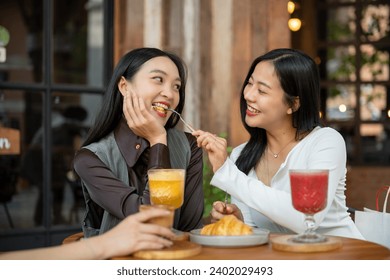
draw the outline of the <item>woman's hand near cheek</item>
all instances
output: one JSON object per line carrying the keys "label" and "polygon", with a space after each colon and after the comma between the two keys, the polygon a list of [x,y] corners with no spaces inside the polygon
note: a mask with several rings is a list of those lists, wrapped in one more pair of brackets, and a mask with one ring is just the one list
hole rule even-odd
{"label": "woman's hand near cheek", "polygon": [[129,92],[124,96],[123,105],[123,112],[125,116],[127,123],[129,127],[135,134],[148,140],[151,146],[158,143],[167,144],[167,136],[165,128],[161,125],[145,106],[143,99],[133,92]]}
{"label": "woman's hand near cheek", "polygon": [[226,209],[225,207],[225,203],[221,201],[216,201],[213,203],[213,207],[210,213],[211,218],[211,222],[215,222],[223,218],[224,216],[229,215],[233,215],[235,216],[242,221],[243,221],[243,217],[241,212],[238,207],[234,204],[226,204]]}
{"label": "woman's hand near cheek", "polygon": [[214,134],[200,130],[196,130],[191,134],[197,137],[197,141],[198,147],[202,147],[203,149],[207,151],[209,160],[213,168],[213,172],[216,172],[223,164],[226,160],[228,155],[227,154],[227,143],[226,139],[219,137]]}

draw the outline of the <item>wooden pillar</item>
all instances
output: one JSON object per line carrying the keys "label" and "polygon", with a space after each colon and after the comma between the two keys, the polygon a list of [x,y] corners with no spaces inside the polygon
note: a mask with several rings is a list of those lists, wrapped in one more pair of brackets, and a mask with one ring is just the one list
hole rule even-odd
{"label": "wooden pillar", "polygon": [[162,48],[164,39],[163,28],[163,15],[162,10],[163,12],[162,0],[144,0],[144,47],[151,47]]}
{"label": "wooden pillar", "polygon": [[200,55],[199,32],[200,4],[198,0],[184,0],[183,23],[183,36],[184,40],[183,53],[183,58],[187,65],[189,73],[186,90],[186,106],[184,112],[185,118],[196,128],[200,127],[200,87]]}
{"label": "wooden pillar", "polygon": [[[272,9],[272,5],[274,5],[276,1],[270,2],[271,1],[254,0],[250,0],[249,8],[250,10],[240,15],[241,17],[245,17],[245,15],[249,15],[251,25],[249,29],[250,35],[250,40],[247,45],[250,46],[251,56],[247,63],[247,66],[245,72],[249,69],[250,64],[254,58],[264,53],[269,50],[269,44],[268,40],[269,34],[269,24],[277,24],[269,17],[269,9]],[[273,34],[270,36],[280,36],[277,34]]]}
{"label": "wooden pillar", "polygon": [[[233,43],[232,48],[232,64],[231,68],[232,76],[232,94],[229,118],[230,124],[228,133],[230,145],[235,146],[245,141],[248,137],[248,135],[242,124],[240,113],[240,92],[246,73],[249,68],[249,63],[252,58],[252,43],[253,39],[252,32],[253,28],[252,17],[252,10],[258,11],[258,9],[253,8],[251,4],[252,0],[244,0],[240,1],[234,1],[233,12],[233,42],[241,42],[239,43]],[[263,17],[259,17],[259,23],[261,18]]]}
{"label": "wooden pillar", "polygon": [[232,12],[233,0],[213,0],[211,6],[211,65],[210,74],[212,78],[211,83],[211,92],[209,107],[209,121],[211,124],[212,131],[215,133],[228,133],[228,117],[230,113],[231,87],[232,83],[231,74],[232,40]]}
{"label": "wooden pillar", "polygon": [[229,145],[234,147],[248,140],[249,136],[242,123],[239,109],[240,95],[241,88],[252,61],[257,57],[274,48],[290,47],[290,32],[287,26],[289,15],[287,11],[287,1],[281,0],[266,1],[262,0],[241,0],[233,2],[233,28],[231,76],[232,80],[232,86],[228,135],[229,137]]}
{"label": "wooden pillar", "polygon": [[114,63],[116,64],[121,57],[127,52],[135,48],[142,47],[144,43],[143,32],[144,34],[144,0],[116,0],[114,8],[115,9],[114,22],[115,20],[114,29]]}
{"label": "wooden pillar", "polygon": [[291,34],[287,24],[288,24],[289,15],[287,11],[287,1],[283,0],[277,0],[273,1],[268,1],[268,22],[267,26],[268,34],[267,38],[268,46],[268,51],[273,49],[278,48],[290,47],[291,44],[290,39]]}
{"label": "wooden pillar", "polygon": [[212,86],[211,65],[211,21],[212,23],[211,14],[211,5],[212,1],[206,0],[201,0],[200,21],[200,35],[199,33],[200,41],[200,77],[199,92],[200,104],[201,108],[199,112],[201,125],[199,126],[203,130],[210,130],[211,128],[209,121],[210,119],[209,111],[212,110],[212,106],[210,106],[211,98],[210,100]]}
{"label": "wooden pillar", "polygon": [[164,25],[166,29],[164,32],[166,37],[164,48],[174,52],[178,55],[182,56],[183,50],[182,50],[184,39],[184,33],[183,29],[184,29],[183,25],[186,23],[183,17],[183,6],[185,5],[183,0],[170,0],[163,3],[166,3],[164,7],[165,11]]}

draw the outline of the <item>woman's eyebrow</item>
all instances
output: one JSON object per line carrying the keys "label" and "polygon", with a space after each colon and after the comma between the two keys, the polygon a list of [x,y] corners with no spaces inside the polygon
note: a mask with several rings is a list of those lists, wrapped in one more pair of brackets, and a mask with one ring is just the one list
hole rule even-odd
{"label": "woman's eyebrow", "polygon": [[269,85],[264,82],[260,81],[258,81],[257,84],[262,85],[270,89],[272,89]]}
{"label": "woman's eyebrow", "polygon": [[[256,81],[256,84],[265,86],[266,87],[270,89],[272,89],[271,86],[270,87],[267,83],[260,81]],[[255,80],[253,76],[252,76],[249,78],[252,79],[254,82]]]}
{"label": "woman's eyebrow", "polygon": [[159,69],[154,69],[149,72],[151,73],[159,73],[165,75],[166,75],[168,74],[164,71]]}

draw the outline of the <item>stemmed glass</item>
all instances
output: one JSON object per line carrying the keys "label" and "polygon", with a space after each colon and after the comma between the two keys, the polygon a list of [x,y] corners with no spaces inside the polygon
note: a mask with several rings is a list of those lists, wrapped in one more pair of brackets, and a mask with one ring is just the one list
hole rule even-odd
{"label": "stemmed glass", "polygon": [[305,220],[306,230],[291,239],[293,242],[302,243],[318,243],[327,241],[326,237],[315,232],[315,224],[314,215],[324,209],[327,203],[328,185],[328,180],[329,170],[289,170],[293,208],[305,214]]}

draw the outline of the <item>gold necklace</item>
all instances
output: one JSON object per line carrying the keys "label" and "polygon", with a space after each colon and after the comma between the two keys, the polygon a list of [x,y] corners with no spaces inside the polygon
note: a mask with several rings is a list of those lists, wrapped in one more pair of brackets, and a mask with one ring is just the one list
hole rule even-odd
{"label": "gold necklace", "polygon": [[267,144],[268,147],[268,150],[272,155],[275,159],[278,158],[279,154],[291,143],[295,140],[295,137],[287,143],[278,153],[274,153],[270,148]]}

